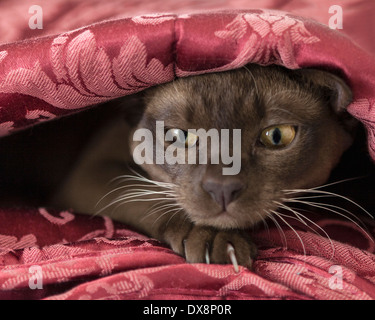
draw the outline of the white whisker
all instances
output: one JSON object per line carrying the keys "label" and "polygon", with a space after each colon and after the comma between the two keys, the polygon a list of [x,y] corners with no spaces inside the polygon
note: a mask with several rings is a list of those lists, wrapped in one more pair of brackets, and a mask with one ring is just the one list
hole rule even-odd
{"label": "white whisker", "polygon": [[[354,218],[358,220],[358,222],[363,224],[359,217],[358,217],[354,214],[348,210],[344,208],[334,205],[326,203],[309,201],[303,201],[299,199],[301,198],[293,198],[289,199],[284,199],[284,201],[288,202],[292,202],[304,204],[312,206],[316,205],[320,205],[337,209],[341,210]],[[343,214],[342,215],[343,217],[347,217]]]}
{"label": "white whisker", "polygon": [[[107,193],[96,203],[95,208],[97,208],[102,201],[114,194],[122,192],[123,189],[125,192],[112,199],[109,203],[96,212],[95,215],[99,214],[111,207],[117,205],[112,211],[113,214],[120,206],[132,202],[162,201],[176,199],[177,195],[174,190],[176,186],[175,184],[158,181],[150,179],[142,175],[131,168],[128,169],[135,174],[134,175],[128,174],[118,176],[111,180],[109,184],[116,182],[124,185],[116,187]],[[129,181],[135,181],[141,183],[123,184]],[[155,188],[160,188],[163,190],[155,190]],[[150,209],[154,207],[153,205]]]}
{"label": "white whisker", "polygon": [[[296,211],[292,208],[281,203],[277,202],[276,203],[280,205],[285,209],[293,213],[296,217],[292,217],[285,215],[283,216],[298,220],[304,224],[312,231],[316,234],[320,236],[320,234],[316,231],[308,224],[304,221],[302,219],[306,219],[309,223],[313,225],[324,233],[325,237],[329,240],[332,250],[332,254],[330,259],[333,259],[335,251],[335,248],[332,240],[326,231],[316,223],[304,215]],[[277,213],[281,214],[280,212]]]}
{"label": "white whisker", "polygon": [[283,191],[287,194],[304,192],[307,193],[315,193],[328,195],[339,198],[343,199],[351,203],[360,209],[373,219],[375,218],[365,209],[357,203],[354,201],[342,195],[331,192],[321,190],[309,189],[293,189],[291,190],[285,190]]}
{"label": "white whisker", "polygon": [[171,188],[175,187],[175,184],[171,183],[163,182],[150,179],[147,178],[142,176],[124,175],[120,176],[119,176],[111,180],[109,183],[113,183],[114,181],[122,179],[121,180],[121,182],[132,181],[138,181],[145,182],[158,186],[166,188]]}
{"label": "white whisker", "polygon": [[272,216],[272,212],[268,212],[265,210],[264,210],[266,213],[268,218],[271,219],[277,228],[279,233],[282,238],[283,245],[286,249],[288,248],[287,243],[287,241],[286,236],[284,231],[276,219]]}
{"label": "white whisker", "polygon": [[277,212],[273,210],[271,210],[271,212],[281,219],[288,227],[292,230],[299,240],[302,246],[303,250],[304,256],[306,256],[306,249],[302,239],[298,233],[284,218]]}
{"label": "white whisker", "polygon": [[[358,227],[361,231],[365,233],[368,238],[372,241],[374,241],[371,236],[367,233],[365,229],[360,226],[356,221],[339,211],[332,209],[329,207],[334,207],[348,212],[349,214],[353,215],[353,214],[345,209],[332,205],[319,203],[319,204],[312,202],[298,200],[288,199],[288,201],[298,203],[306,204],[318,208],[332,212],[338,215],[347,219]],[[355,216],[354,216],[354,217],[358,218]]]}
{"label": "white whisker", "polygon": [[167,227],[169,223],[173,218],[174,216],[180,213],[183,209],[180,207],[178,208],[173,209],[177,211],[169,218],[169,219],[166,224]]}
{"label": "white whisker", "polygon": [[332,198],[332,196],[330,195],[318,195],[316,196],[305,196],[293,197],[293,199],[312,199],[327,198]]}
{"label": "white whisker", "polygon": [[126,195],[120,198],[118,198],[112,201],[107,205],[103,207],[103,208],[96,212],[96,214],[99,214],[106,210],[110,207],[118,203],[121,203],[121,205],[128,203],[135,202],[148,202],[152,201],[169,200],[164,197],[163,198],[159,197],[155,198],[150,198],[144,199],[146,198],[139,198],[145,195],[150,195],[148,194],[139,193],[137,194]]}
{"label": "white whisker", "polygon": [[[291,212],[295,215],[296,219],[298,220],[306,226],[307,226],[307,223],[301,219],[301,218],[298,212],[297,212],[286,205],[276,201],[272,201],[275,203],[280,207],[281,207]],[[280,213],[279,211],[278,213]]]}
{"label": "white whisker", "polygon": [[269,229],[266,219],[258,212],[255,213],[260,217],[260,222],[261,220],[263,224],[265,229],[266,229],[269,234]]}
{"label": "white whisker", "polygon": [[153,223],[153,225],[160,219],[164,216],[171,212],[173,212],[177,210],[180,210],[180,208],[176,208],[168,210],[162,214],[157,218],[155,220]]}
{"label": "white whisker", "polygon": [[320,189],[326,187],[338,184],[350,181],[361,179],[365,177],[366,176],[359,176],[357,177],[349,178],[345,179],[330,183],[322,185],[312,188],[310,189],[315,190]]}
{"label": "white whisker", "polygon": [[140,220],[142,221],[147,218],[148,218],[153,215],[163,210],[171,208],[181,209],[179,205],[175,203],[168,203],[170,204],[165,204],[161,206],[155,208],[149,212],[146,212],[145,217],[144,217]]}

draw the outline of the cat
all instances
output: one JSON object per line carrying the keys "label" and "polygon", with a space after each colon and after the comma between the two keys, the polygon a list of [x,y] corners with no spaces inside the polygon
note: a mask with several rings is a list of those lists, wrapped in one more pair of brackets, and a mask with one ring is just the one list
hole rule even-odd
{"label": "cat", "polygon": [[[249,229],[277,213],[278,208],[282,208],[286,200],[295,195],[298,190],[304,190],[324,184],[344,152],[353,143],[357,122],[346,113],[346,108],[352,100],[351,90],[340,77],[329,72],[315,69],[289,70],[277,65],[265,66],[250,64],[242,68],[218,73],[211,73],[183,78],[151,88],[142,93],[142,105],[134,105],[127,97],[113,102],[119,112],[96,133],[59,189],[55,192],[49,205],[61,208],[72,208],[78,212],[107,215],[167,244],[190,263],[232,263],[238,271],[238,264],[250,268],[258,251],[249,234]],[[164,141],[164,151],[176,142],[181,144],[175,150],[186,159],[188,151],[200,148],[201,136],[191,132],[192,129],[241,131],[240,149],[234,149],[236,140],[228,144],[227,152],[241,160],[238,174],[224,175],[222,170],[228,167],[228,163],[210,162],[213,154],[207,153],[207,163],[157,163],[157,148],[151,149],[151,161],[133,161],[145,155],[138,152],[145,139],[135,139],[135,133],[145,129],[152,134],[152,145],[158,144],[157,133],[158,122],[162,123],[166,132],[174,133],[172,141]],[[207,139],[207,148],[222,154],[223,148]]]}

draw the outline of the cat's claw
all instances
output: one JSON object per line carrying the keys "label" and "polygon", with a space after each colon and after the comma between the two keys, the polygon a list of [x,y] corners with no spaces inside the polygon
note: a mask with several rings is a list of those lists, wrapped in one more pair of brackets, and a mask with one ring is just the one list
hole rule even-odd
{"label": "cat's claw", "polygon": [[210,264],[209,248],[208,244],[206,245],[205,258],[206,264]]}
{"label": "cat's claw", "polygon": [[164,241],[170,244],[171,248],[177,253],[184,257],[188,263],[223,264],[231,264],[235,272],[238,273],[241,266],[251,269],[252,265],[252,260],[257,256],[257,250],[249,235],[249,231],[245,230],[218,230],[212,227],[204,226],[197,226],[193,224],[178,229],[170,227],[164,231]]}
{"label": "cat's claw", "polygon": [[[235,250],[233,246],[229,243],[227,245],[227,253],[233,266],[235,272],[238,273],[239,271],[239,267],[237,259],[235,254]],[[207,244],[206,246],[205,255],[205,260],[206,264],[210,264],[209,248]]]}
{"label": "cat's claw", "polygon": [[248,232],[244,230],[218,230],[211,227],[199,226],[194,226],[185,232],[178,232],[174,229],[170,229],[170,233],[173,237],[166,237],[166,240],[171,239],[170,243],[173,250],[185,257],[186,261],[192,263],[221,264],[231,264],[236,273],[240,272],[240,265],[251,269],[252,265],[252,260],[256,255],[256,248],[249,237]]}
{"label": "cat's claw", "polygon": [[239,267],[237,259],[235,254],[235,250],[233,246],[229,243],[227,245],[227,253],[231,261],[235,272],[238,273],[239,271]]}

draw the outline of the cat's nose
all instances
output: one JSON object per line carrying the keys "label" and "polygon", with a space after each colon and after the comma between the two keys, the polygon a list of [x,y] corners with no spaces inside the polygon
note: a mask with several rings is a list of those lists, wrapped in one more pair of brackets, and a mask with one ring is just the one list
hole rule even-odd
{"label": "cat's nose", "polygon": [[236,179],[237,180],[232,180],[226,181],[225,179],[221,181],[214,179],[205,179],[202,183],[203,189],[210,194],[213,199],[222,207],[223,211],[225,211],[228,205],[236,199],[237,199],[239,195],[244,188],[244,184],[240,181]]}

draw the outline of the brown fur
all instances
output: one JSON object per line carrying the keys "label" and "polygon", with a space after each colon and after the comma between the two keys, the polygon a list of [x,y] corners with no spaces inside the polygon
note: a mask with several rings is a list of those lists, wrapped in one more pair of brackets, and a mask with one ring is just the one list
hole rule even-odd
{"label": "brown fur", "polygon": [[[234,246],[238,262],[248,267],[257,250],[249,238],[247,230],[266,217],[266,212],[277,209],[275,202],[287,196],[283,190],[318,186],[327,180],[333,167],[337,164],[342,154],[352,143],[352,122],[346,119],[345,108],[351,100],[350,90],[340,78],[326,72],[314,70],[290,70],[275,66],[263,67],[249,64],[246,68],[221,73],[196,76],[182,79],[148,90],[145,100],[145,110],[137,126],[131,128],[121,119],[114,120],[96,135],[51,203],[56,206],[75,209],[76,211],[94,214],[97,201],[111,190],[107,182],[118,176],[131,173],[126,166],[137,143],[132,140],[132,132],[138,128],[147,128],[154,132],[156,120],[163,120],[167,128],[194,129],[241,129],[241,172],[235,176],[221,176],[222,164],[192,165],[143,165],[142,169],[151,179],[174,184],[175,198],[164,203],[177,203],[182,212],[168,211],[169,207],[149,214],[156,202],[130,202],[116,209],[117,202],[100,213],[107,214],[169,244],[176,252],[186,257],[189,262],[205,262],[205,253],[208,245],[211,262],[230,263],[226,250],[226,242]],[[282,149],[270,150],[259,143],[259,136],[263,129],[276,124],[291,124],[298,127],[296,138],[290,145]],[[244,186],[238,196],[226,208],[226,212],[222,215],[222,208],[202,186],[203,179],[215,179],[221,183],[235,179]],[[140,184],[139,188],[162,191],[162,188],[144,186],[145,182],[126,181],[122,183],[122,188],[109,194],[101,201],[99,209],[104,207],[127,190],[126,185]],[[130,136],[130,148],[125,141]],[[160,193],[157,197],[168,198]]]}

